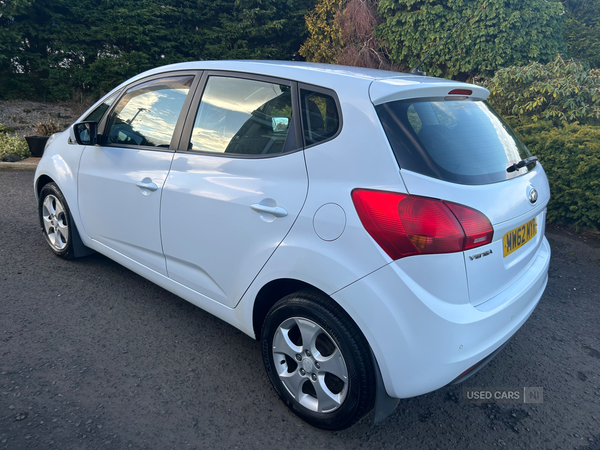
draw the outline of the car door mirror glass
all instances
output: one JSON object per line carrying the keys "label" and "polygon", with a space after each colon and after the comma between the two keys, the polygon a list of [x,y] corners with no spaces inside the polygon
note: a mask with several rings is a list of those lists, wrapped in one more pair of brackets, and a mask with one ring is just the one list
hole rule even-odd
{"label": "car door mirror glass", "polygon": [[83,122],[73,125],[75,138],[79,145],[95,145],[97,142],[97,136],[98,124],[95,122]]}
{"label": "car door mirror glass", "polygon": [[274,133],[282,132],[286,132],[288,130],[289,122],[289,118],[285,117],[272,117],[272,129]]}

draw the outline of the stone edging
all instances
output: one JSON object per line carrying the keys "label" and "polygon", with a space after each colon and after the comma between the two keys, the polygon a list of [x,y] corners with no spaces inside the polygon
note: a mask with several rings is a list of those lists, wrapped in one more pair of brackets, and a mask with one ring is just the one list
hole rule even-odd
{"label": "stone edging", "polygon": [[37,168],[37,163],[9,162],[0,162],[0,170],[26,170],[35,171]]}

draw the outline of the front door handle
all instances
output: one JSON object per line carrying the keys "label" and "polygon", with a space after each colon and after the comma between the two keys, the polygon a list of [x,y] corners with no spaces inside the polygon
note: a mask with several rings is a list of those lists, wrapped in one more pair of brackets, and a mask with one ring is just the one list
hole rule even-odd
{"label": "front door handle", "polygon": [[142,189],[145,189],[150,191],[154,191],[158,190],[158,186],[153,182],[150,181],[149,182],[147,178],[137,183],[136,182],[136,186]]}
{"label": "front door handle", "polygon": [[261,213],[265,213],[270,214],[278,218],[286,217],[289,213],[283,208],[279,206],[269,206],[261,204],[252,204],[251,207],[254,211]]}

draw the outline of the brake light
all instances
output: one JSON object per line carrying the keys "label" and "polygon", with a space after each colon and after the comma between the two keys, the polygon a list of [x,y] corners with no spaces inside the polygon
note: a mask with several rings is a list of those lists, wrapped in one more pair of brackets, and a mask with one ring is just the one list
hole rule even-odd
{"label": "brake light", "polygon": [[488,219],[480,212],[465,206],[436,199],[382,191],[359,189],[352,191],[352,198],[361,222],[369,234],[393,260],[416,254],[434,254],[458,252],[490,243],[493,236],[493,230]]}
{"label": "brake light", "polygon": [[450,95],[467,95],[467,96],[472,94],[472,90],[462,89],[454,89],[447,94]]}

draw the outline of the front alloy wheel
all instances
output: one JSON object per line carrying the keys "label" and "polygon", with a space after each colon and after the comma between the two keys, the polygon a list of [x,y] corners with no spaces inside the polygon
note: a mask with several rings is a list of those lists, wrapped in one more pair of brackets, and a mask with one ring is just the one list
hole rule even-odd
{"label": "front alloy wheel", "polygon": [[61,251],[65,249],[68,243],[69,235],[69,229],[67,217],[65,209],[59,199],[50,194],[45,197],[42,204],[42,216],[44,229],[50,245],[55,251]]}
{"label": "front alloy wheel", "polygon": [[73,233],[76,232],[69,208],[63,194],[55,183],[51,182],[43,186],[40,192],[39,203],[39,219],[43,234],[46,241],[54,253],[62,258],[69,259],[74,258],[73,239]]}

